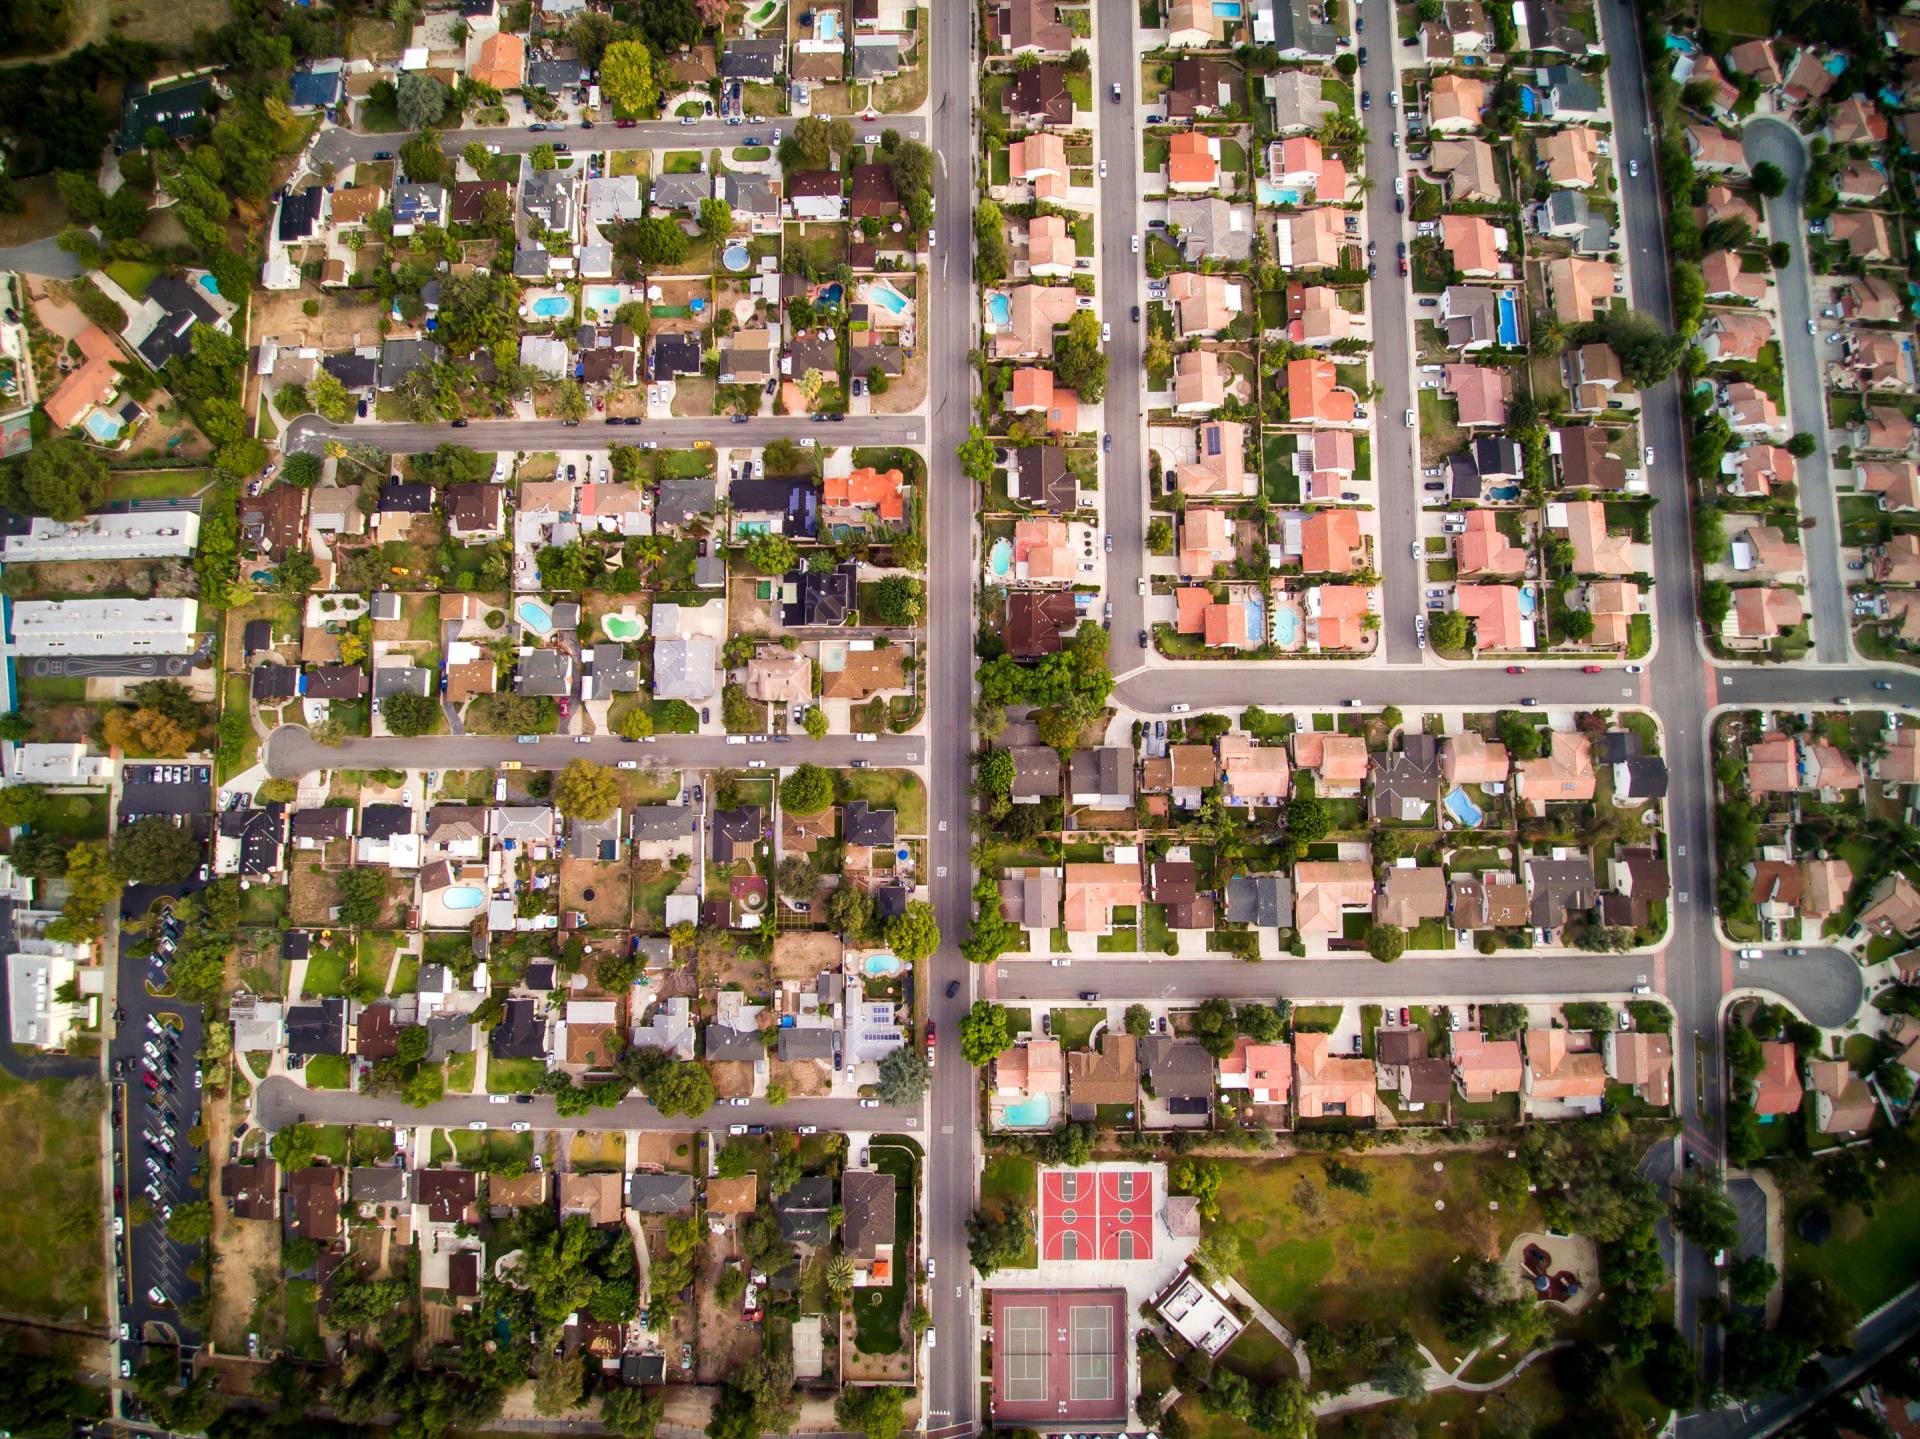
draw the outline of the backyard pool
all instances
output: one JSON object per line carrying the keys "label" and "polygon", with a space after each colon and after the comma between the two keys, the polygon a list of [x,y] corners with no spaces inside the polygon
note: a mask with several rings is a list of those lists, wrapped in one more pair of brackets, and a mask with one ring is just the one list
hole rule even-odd
{"label": "backyard pool", "polygon": [[1532,590],[1524,587],[1519,591],[1518,606],[1522,618],[1531,618],[1536,612],[1536,601]]}
{"label": "backyard pool", "polygon": [[547,319],[564,317],[571,314],[573,307],[570,297],[562,294],[540,296],[530,302],[529,311],[533,317]]}
{"label": "backyard pool", "polygon": [[1670,33],[1665,36],[1664,42],[1667,49],[1689,54],[1694,52],[1695,47],[1692,41],[1686,37]]}
{"label": "backyard pool", "polygon": [[1004,1111],[1005,1124],[1012,1127],[1035,1128],[1049,1126],[1051,1118],[1051,1104],[1049,1095],[1038,1094],[1016,1105],[1008,1105]]}
{"label": "backyard pool", "polygon": [[1498,318],[1497,335],[1499,344],[1504,347],[1515,347],[1518,343],[1517,306],[1515,292],[1509,290],[1499,292],[1496,297]]}
{"label": "backyard pool", "polygon": [[1521,491],[1517,485],[1508,484],[1489,488],[1487,495],[1488,499],[1498,503],[1508,503],[1518,500]]}
{"label": "backyard pool", "polygon": [[728,245],[722,254],[722,262],[726,269],[736,273],[743,272],[749,267],[750,257],[747,247],[738,244]]}
{"label": "backyard pool", "polygon": [[1274,641],[1284,647],[1291,647],[1298,641],[1299,616],[1291,605],[1282,605],[1275,609],[1273,624]]}
{"label": "backyard pool", "polygon": [[1241,0],[1213,0],[1211,8],[1213,16],[1236,20],[1242,18],[1243,8]]}
{"label": "backyard pool", "polygon": [[989,316],[996,325],[1004,327],[1010,323],[1010,300],[1005,294],[997,292],[989,296]]}
{"label": "backyard pool", "polygon": [[1013,556],[1013,546],[1008,538],[1002,537],[995,540],[990,550],[989,559],[989,569],[996,578],[1005,578],[1011,571]]}
{"label": "backyard pool", "polygon": [[867,287],[867,297],[870,302],[879,304],[895,316],[906,313],[909,308],[909,301],[888,283],[883,281],[873,283]]}
{"label": "backyard pool", "polygon": [[1475,828],[1482,822],[1483,814],[1463,790],[1455,788],[1445,797],[1444,804],[1457,821],[1466,827]]}
{"label": "backyard pool", "polygon": [[469,886],[455,886],[445,891],[439,896],[441,904],[447,909],[460,911],[476,909],[482,906],[486,900],[485,892],[477,887]]}
{"label": "backyard pool", "polygon": [[600,311],[611,311],[617,309],[622,302],[623,290],[617,285],[594,285],[584,288],[582,298],[585,305]]}
{"label": "backyard pool", "polygon": [[196,279],[196,283],[206,294],[219,298],[221,294],[217,280],[211,272],[202,272]]}
{"label": "backyard pool", "polygon": [[867,955],[863,965],[864,972],[870,976],[880,977],[896,975],[902,968],[902,963],[895,955],[884,953]]}
{"label": "backyard pool", "polygon": [[1258,183],[1259,199],[1260,204],[1296,206],[1300,203],[1300,192],[1294,188],[1275,187],[1264,180]]}
{"label": "backyard pool", "polygon": [[601,622],[602,629],[609,639],[624,642],[640,639],[645,633],[645,624],[638,617],[624,614],[610,614],[602,617]]}
{"label": "backyard pool", "polygon": [[816,39],[830,41],[839,38],[839,16],[837,11],[822,11],[816,15],[814,25],[814,35]]}
{"label": "backyard pool", "polygon": [[1266,631],[1265,606],[1264,600],[1257,594],[1245,601],[1245,616],[1249,643],[1257,645]]}
{"label": "backyard pool", "polygon": [[125,426],[117,414],[96,408],[85,418],[84,427],[89,435],[98,442],[107,445],[116,444]]}
{"label": "backyard pool", "polygon": [[526,628],[543,637],[549,635],[553,629],[552,612],[540,601],[529,598],[518,602],[515,612],[520,621]]}

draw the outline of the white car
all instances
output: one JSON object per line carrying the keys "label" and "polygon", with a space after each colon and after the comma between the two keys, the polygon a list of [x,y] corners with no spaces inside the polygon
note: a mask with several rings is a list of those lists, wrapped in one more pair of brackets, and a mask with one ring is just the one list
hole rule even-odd
{"label": "white car", "polygon": [[727,1100],[728,1104],[733,1107],[747,1107],[750,1103],[750,1099],[746,1097],[734,1097]]}
{"label": "white car", "polygon": [[1055,957],[1050,960],[1050,967],[1060,968],[1069,967],[1072,960],[1062,957]]}
{"label": "white car", "polygon": [[813,448],[816,442],[813,436],[803,436],[799,442],[802,447],[807,448]]}
{"label": "white car", "polygon": [[517,1133],[524,1133],[529,1132],[531,1128],[531,1124],[526,1121],[515,1121],[510,1126],[511,1131]]}
{"label": "white car", "polygon": [[747,1132],[747,1126],[743,1123],[728,1125],[728,1132],[730,1136],[744,1136]]}
{"label": "white car", "polygon": [[935,1262],[934,1258],[930,1256],[927,1261],[926,1271],[929,1281],[935,1277]]}
{"label": "white car", "polygon": [[488,1097],[489,1104],[498,1105],[504,1105],[511,1102],[511,1096],[504,1094],[495,1094]]}
{"label": "white car", "polygon": [[864,1098],[859,1101],[860,1107],[864,1109],[876,1109],[880,1107],[880,1103],[878,1099],[870,1098]]}
{"label": "white car", "polygon": [[485,1131],[488,1127],[485,1121],[478,1120],[468,1122],[466,1127],[472,1131]]}
{"label": "white car", "polygon": [[1135,234],[1130,237],[1130,248],[1132,253],[1138,253],[1140,248],[1140,239],[1138,234]]}
{"label": "white car", "polygon": [[1756,960],[1763,957],[1763,950],[1757,947],[1742,947],[1736,953],[1741,960]]}
{"label": "white car", "polygon": [[1655,457],[1654,447],[1650,444],[1644,447],[1644,461],[1649,466],[1653,465]]}
{"label": "white car", "polygon": [[1191,708],[1190,704],[1183,702],[1173,704],[1169,706],[1169,713],[1176,714],[1181,714],[1189,712]]}
{"label": "white car", "polygon": [[816,1125],[802,1125],[797,1127],[796,1133],[801,1136],[808,1136],[817,1134],[818,1130]]}
{"label": "white car", "polygon": [[1406,427],[1410,428],[1414,427],[1416,418],[1414,409],[1410,408],[1404,412]]}
{"label": "white car", "polygon": [[632,760],[622,760],[617,762],[616,768],[624,770],[635,770],[639,768],[639,762]]}
{"label": "white car", "polygon": [[1107,177],[1107,163],[1103,158],[1098,165],[1098,176],[1103,179]]}
{"label": "white car", "polygon": [[927,233],[927,248],[930,250],[936,247],[936,234],[934,230],[930,229]]}
{"label": "white car", "polygon": [[864,137],[864,144],[871,146],[878,146],[882,144],[882,137],[878,134],[869,134]]}

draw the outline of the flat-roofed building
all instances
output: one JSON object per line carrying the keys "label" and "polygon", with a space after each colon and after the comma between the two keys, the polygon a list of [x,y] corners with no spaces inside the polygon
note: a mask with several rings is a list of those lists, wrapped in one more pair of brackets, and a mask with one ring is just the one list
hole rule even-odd
{"label": "flat-roofed building", "polygon": [[193,598],[159,599],[114,599],[19,601],[12,606],[8,638],[13,654],[36,656],[151,654],[184,654],[193,649],[199,603]]}

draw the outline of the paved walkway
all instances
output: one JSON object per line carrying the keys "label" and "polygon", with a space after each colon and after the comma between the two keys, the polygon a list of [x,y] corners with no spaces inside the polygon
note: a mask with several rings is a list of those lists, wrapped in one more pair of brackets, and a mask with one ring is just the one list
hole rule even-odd
{"label": "paved walkway", "polygon": [[[1573,1340],[1562,1340],[1546,1347],[1529,1352],[1510,1370],[1493,1380],[1481,1382],[1467,1381],[1458,1377],[1473,1362],[1479,1351],[1470,1352],[1453,1372],[1446,1371],[1424,1346],[1416,1346],[1429,1366],[1424,1375],[1425,1388],[1428,1393],[1451,1389],[1472,1393],[1489,1393],[1504,1387],[1533,1363],[1558,1349],[1572,1346]],[[1339,1395],[1326,1397],[1314,1405],[1316,1415],[1334,1414],[1397,1401],[1401,1396],[1369,1384],[1362,1384]]]}

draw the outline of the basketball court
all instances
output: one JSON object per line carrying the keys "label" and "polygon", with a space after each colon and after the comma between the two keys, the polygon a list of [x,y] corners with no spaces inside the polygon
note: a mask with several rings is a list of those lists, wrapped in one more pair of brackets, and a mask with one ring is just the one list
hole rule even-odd
{"label": "basketball court", "polygon": [[1127,1410],[1124,1346],[1127,1297],[1119,1290],[1040,1291],[999,1289],[992,1291],[993,1343],[993,1416],[998,1421],[1087,1423],[1124,1420]]}
{"label": "basketball court", "polygon": [[1081,1170],[1045,1170],[1040,1177],[1039,1247],[1042,1261],[1147,1260],[1153,1258],[1154,1214],[1153,1176],[1150,1170]]}

